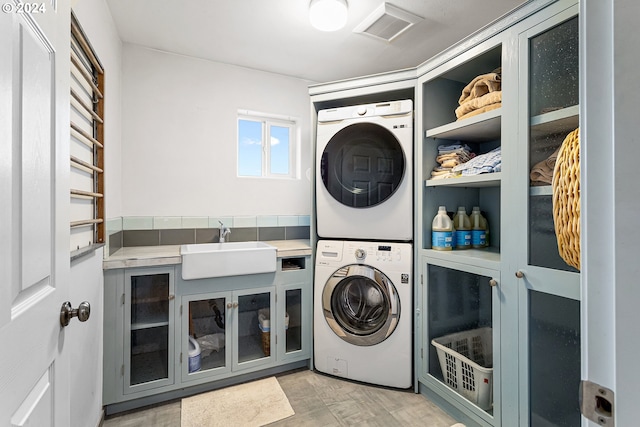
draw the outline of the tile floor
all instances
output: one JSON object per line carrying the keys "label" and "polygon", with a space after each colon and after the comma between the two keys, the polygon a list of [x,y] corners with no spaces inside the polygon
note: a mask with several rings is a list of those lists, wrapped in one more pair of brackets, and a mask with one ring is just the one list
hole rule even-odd
{"label": "tile floor", "polygon": [[[342,380],[307,370],[300,370],[294,372],[277,375],[278,380],[296,415],[268,425],[277,427],[326,426],[408,426],[449,427],[457,422],[424,396],[412,392],[395,390]],[[104,421],[103,427],[180,427],[180,401],[175,401],[163,405],[112,416]],[[233,427],[233,420],[229,420],[228,425]]]}

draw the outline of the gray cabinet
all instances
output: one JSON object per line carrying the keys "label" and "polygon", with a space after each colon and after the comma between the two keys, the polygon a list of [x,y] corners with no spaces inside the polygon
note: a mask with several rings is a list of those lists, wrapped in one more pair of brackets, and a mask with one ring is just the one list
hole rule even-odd
{"label": "gray cabinet", "polygon": [[[443,147],[458,146],[479,156],[504,147],[506,142],[503,135],[504,105],[457,121],[455,112],[463,88],[477,76],[490,73],[503,67],[505,35],[493,38],[466,53],[446,62],[418,79],[420,110],[418,114],[420,138],[416,148],[421,179],[417,196],[419,209],[416,238],[419,255],[419,272],[422,281],[417,293],[419,335],[421,339],[417,361],[418,382],[423,391],[463,415],[466,421],[471,420],[480,425],[501,425],[501,373],[500,330],[503,301],[500,286],[504,262],[502,254],[503,192],[504,171],[474,175],[466,175],[442,179],[431,171],[440,170]],[[473,249],[436,250],[431,247],[431,223],[441,205],[452,214],[461,206],[470,214],[473,207],[478,206],[489,223],[488,247]]]}
{"label": "gray cabinet", "polygon": [[103,403],[107,405],[160,392],[175,385],[175,323],[174,319],[175,291],[175,266],[158,267],[106,270],[104,274],[104,320]]}
{"label": "gray cabinet", "polygon": [[113,413],[287,370],[307,366],[311,356],[312,286],[310,256],[277,259],[278,267],[275,273],[193,280],[182,280],[181,265],[105,270],[104,358],[104,403],[108,413]]}
{"label": "gray cabinet", "polygon": [[180,355],[182,376],[182,381],[191,381],[206,378],[213,378],[227,374],[270,364],[275,360],[275,355],[270,352],[271,340],[268,336],[269,332],[261,323],[265,324],[270,321],[266,316],[271,314],[278,315],[274,312],[275,286],[238,291],[209,292],[182,296],[180,305],[182,333],[180,337],[181,349]]}
{"label": "gray cabinet", "polygon": [[124,333],[123,350],[125,355],[122,369],[124,377],[124,394],[136,393],[174,384],[174,339],[174,323],[172,319],[174,300],[174,268],[164,268],[162,269],[138,269],[126,271],[124,275],[124,288],[123,297],[124,321],[123,325]]}
{"label": "gray cabinet", "polygon": [[519,347],[522,356],[519,360],[520,395],[519,407],[521,413],[520,426],[541,425],[579,426],[581,421],[578,394],[580,383],[580,275],[577,269],[571,266],[560,257],[554,227],[552,187],[549,182],[534,181],[528,172],[557,152],[567,135],[579,126],[579,66],[577,5],[554,15],[520,33],[518,37],[519,68],[522,74],[519,89],[520,95],[518,129],[518,167],[513,175],[517,186],[514,192],[514,214],[528,226],[515,229],[517,250],[509,260],[510,270],[507,275],[515,279],[514,286],[518,289]]}
{"label": "gray cabinet", "polygon": [[500,281],[500,271],[447,260],[423,256],[421,260],[422,278],[424,283],[421,298],[422,331],[421,336],[423,344],[419,356],[420,364],[419,381],[443,399],[460,408],[477,420],[490,425],[500,425],[501,385],[500,368],[501,364],[500,337],[501,301],[497,285]]}
{"label": "gray cabinet", "polygon": [[[417,273],[421,275],[421,284],[416,291],[418,340],[416,347],[416,369],[419,389],[446,407],[468,425],[496,426],[579,425],[578,390],[580,375],[580,274],[558,255],[553,219],[551,185],[532,181],[530,175],[533,167],[550,156],[562,143],[567,134],[578,126],[578,30],[576,1],[560,0],[455,55],[442,54],[442,62],[432,61],[433,66],[418,78],[416,106],[417,132],[416,150],[417,164],[416,223]],[[431,249],[431,222],[442,205],[452,212],[462,205],[469,214],[473,206],[479,206],[489,223],[488,248],[445,251]],[[437,166],[438,146],[465,144],[476,154],[483,154],[500,147],[502,164],[498,172],[437,180],[431,173]],[[462,89],[477,76],[494,71],[500,67],[502,82],[501,106],[458,121],[454,113]],[[451,379],[457,355],[443,356],[436,343],[445,343],[448,349],[455,349],[469,334],[481,341],[491,340],[490,346],[483,344],[479,354],[460,348],[459,354],[491,369],[491,379],[484,376],[484,372],[471,370],[475,377],[491,383],[492,405],[486,404],[473,388],[484,387],[462,377]]]}

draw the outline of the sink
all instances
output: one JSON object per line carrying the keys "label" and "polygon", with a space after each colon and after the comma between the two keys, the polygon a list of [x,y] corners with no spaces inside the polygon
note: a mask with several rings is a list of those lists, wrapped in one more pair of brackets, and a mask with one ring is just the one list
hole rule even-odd
{"label": "sink", "polygon": [[180,249],[182,260],[182,278],[186,280],[216,277],[243,275],[272,272],[276,272],[276,247],[260,242],[234,242],[182,245]]}

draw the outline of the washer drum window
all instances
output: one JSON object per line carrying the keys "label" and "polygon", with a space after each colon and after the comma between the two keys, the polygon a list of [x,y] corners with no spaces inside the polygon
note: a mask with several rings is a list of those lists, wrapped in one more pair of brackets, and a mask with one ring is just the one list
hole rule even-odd
{"label": "washer drum window", "polygon": [[327,282],[323,290],[322,301],[324,317],[334,333],[344,340],[354,345],[369,346],[382,342],[392,334],[398,324],[400,313],[400,302],[396,289],[388,277],[378,269],[367,265],[353,264],[344,267],[336,271]]}

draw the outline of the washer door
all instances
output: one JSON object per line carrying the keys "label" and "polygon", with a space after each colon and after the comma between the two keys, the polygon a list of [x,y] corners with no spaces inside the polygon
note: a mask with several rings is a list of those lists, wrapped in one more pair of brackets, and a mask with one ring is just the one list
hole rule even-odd
{"label": "washer door", "polygon": [[359,123],[345,127],[335,134],[328,142],[322,154],[320,165],[320,175],[325,187],[334,199],[346,206],[356,208],[364,208],[374,206],[388,199],[399,187],[405,172],[405,156],[402,148],[396,137],[387,128],[371,123]]}
{"label": "washer door", "polygon": [[400,301],[396,289],[387,276],[379,270],[368,265],[353,264],[344,267],[336,271],[329,279],[325,285],[322,296],[322,305],[324,317],[335,334],[344,340],[354,345],[365,346],[375,345],[383,341],[392,334],[398,324],[400,313]]}

